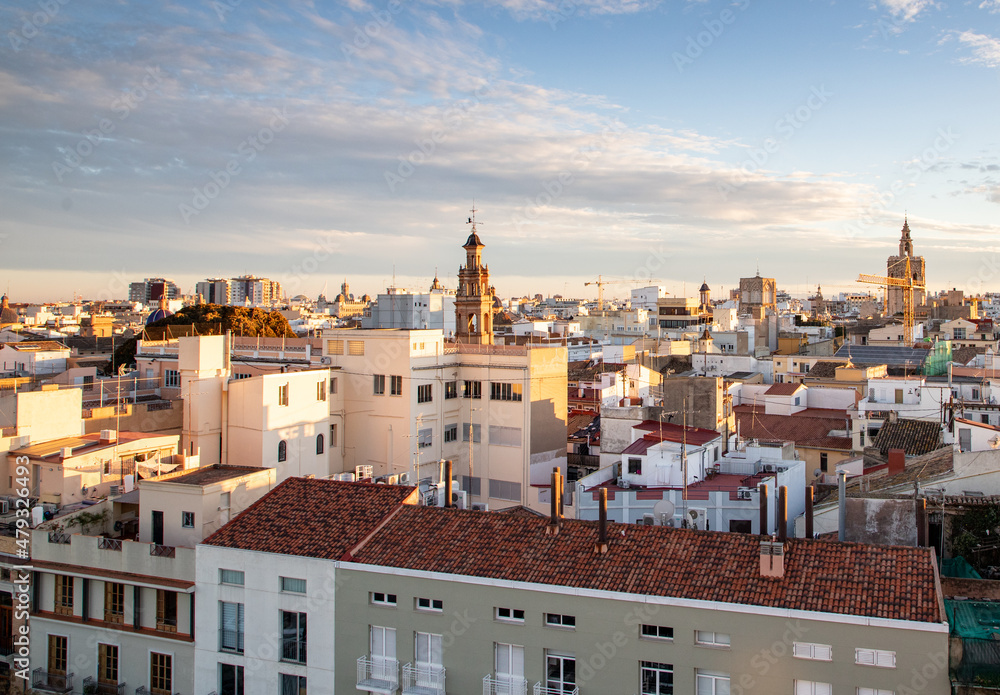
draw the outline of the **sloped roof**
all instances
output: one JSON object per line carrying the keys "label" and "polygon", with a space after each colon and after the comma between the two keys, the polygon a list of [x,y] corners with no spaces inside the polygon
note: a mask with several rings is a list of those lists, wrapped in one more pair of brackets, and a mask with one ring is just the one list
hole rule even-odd
{"label": "sloped roof", "polygon": [[836,376],[836,368],[845,366],[846,362],[838,361],[819,361],[812,366],[806,375],[807,378],[834,379]]}
{"label": "sloped roof", "polygon": [[903,449],[908,456],[919,456],[934,450],[938,448],[941,438],[941,425],[936,422],[901,418],[894,422],[886,421],[881,427],[872,444],[885,457],[890,449]]}
{"label": "sloped roof", "polygon": [[742,405],[733,407],[741,437],[766,441],[792,441],[798,446],[846,451],[850,451],[853,445],[850,437],[829,435],[831,431],[848,429],[849,418],[844,411],[810,408],[791,415],[766,414],[763,406]]}
{"label": "sloped roof", "polygon": [[664,441],[683,442],[695,446],[702,446],[720,437],[719,432],[702,428],[692,427],[685,427],[678,424],[667,422],[662,423],[656,420],[646,420],[632,428],[654,434],[658,438]]}
{"label": "sloped roof", "polygon": [[765,395],[778,396],[789,396],[793,394],[804,387],[801,383],[776,383],[769,388],[765,393]]}

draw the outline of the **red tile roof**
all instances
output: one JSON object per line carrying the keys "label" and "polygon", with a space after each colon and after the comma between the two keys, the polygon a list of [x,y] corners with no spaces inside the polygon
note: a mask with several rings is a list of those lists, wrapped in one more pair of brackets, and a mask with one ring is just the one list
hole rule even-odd
{"label": "red tile roof", "polygon": [[652,433],[666,441],[681,442],[686,440],[689,445],[702,446],[721,436],[718,432],[702,428],[690,427],[685,428],[681,425],[653,420],[646,420],[632,428]]}
{"label": "red tile roof", "polygon": [[798,383],[778,383],[771,386],[765,393],[765,395],[788,396],[792,395],[797,391],[803,387],[803,385]]}
{"label": "red tile roof", "polygon": [[733,408],[738,424],[740,435],[745,438],[769,441],[792,441],[798,446],[846,451],[852,450],[852,441],[850,437],[838,436],[829,436],[831,431],[848,429],[849,418],[844,411],[825,409],[807,409],[791,415],[766,414],[762,406],[740,405]]}
{"label": "red tile roof", "polygon": [[650,447],[662,441],[656,435],[645,435],[644,437],[635,441],[623,450],[621,454],[630,455],[645,455]]}
{"label": "red tile roof", "polygon": [[406,504],[416,504],[418,496],[414,487],[344,482],[318,479],[288,478],[203,542],[204,544],[265,552],[339,560],[349,549],[353,548],[390,515]]}

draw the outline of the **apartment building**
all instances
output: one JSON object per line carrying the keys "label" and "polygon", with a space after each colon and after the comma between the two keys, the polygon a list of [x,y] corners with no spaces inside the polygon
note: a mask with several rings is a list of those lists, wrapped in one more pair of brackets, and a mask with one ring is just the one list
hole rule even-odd
{"label": "apartment building", "polygon": [[71,351],[66,345],[54,340],[42,340],[40,341],[25,341],[5,343],[0,344],[0,363],[2,372],[18,376],[38,376],[55,375],[66,371]]}
{"label": "apartment building", "polygon": [[[198,604],[194,691],[234,695],[349,692],[420,694],[470,693],[535,695],[633,693],[902,693],[918,673],[925,692],[947,692],[948,629],[931,549],[840,544],[801,539],[773,543],[751,535],[565,520],[417,506],[406,489],[316,480],[288,480],[198,548]],[[234,624],[238,632],[235,643],[222,637]]]}
{"label": "apartment building", "polygon": [[472,503],[488,505],[490,509],[517,505],[538,506],[552,466],[566,464],[567,352],[562,347],[502,346],[446,343],[442,330],[368,330],[336,329],[324,331],[324,354],[337,382],[338,400],[331,403],[331,427],[340,433],[337,443],[345,472],[354,472],[370,465],[373,477],[407,475],[413,480],[429,477],[437,480],[441,459],[454,460],[454,471]]}

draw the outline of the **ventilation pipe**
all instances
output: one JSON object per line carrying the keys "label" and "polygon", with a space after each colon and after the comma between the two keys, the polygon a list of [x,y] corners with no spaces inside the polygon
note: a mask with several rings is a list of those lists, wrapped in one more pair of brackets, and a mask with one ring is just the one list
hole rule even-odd
{"label": "ventilation pipe", "polygon": [[596,553],[601,554],[606,554],[608,550],[607,513],[607,488],[602,487],[599,491],[599,522],[598,533],[599,531],[598,541],[595,548]]}
{"label": "ventilation pipe", "polygon": [[768,530],[768,489],[766,484],[760,484],[759,488],[760,496],[760,522],[759,535],[769,535]]}
{"label": "ventilation pipe", "polygon": [[778,499],[776,519],[778,527],[777,532],[779,542],[784,542],[787,538],[787,486],[780,486],[778,490]]}
{"label": "ventilation pipe", "polygon": [[843,543],[846,539],[846,472],[842,471],[839,474],[838,484],[839,500],[839,517],[838,540]]}
{"label": "ventilation pipe", "polygon": [[443,507],[452,507],[452,486],[453,464],[452,460],[445,460],[444,501]]}
{"label": "ventilation pipe", "polygon": [[814,513],[813,509],[814,499],[814,486],[807,486],[805,496],[805,537],[808,539],[814,539]]}

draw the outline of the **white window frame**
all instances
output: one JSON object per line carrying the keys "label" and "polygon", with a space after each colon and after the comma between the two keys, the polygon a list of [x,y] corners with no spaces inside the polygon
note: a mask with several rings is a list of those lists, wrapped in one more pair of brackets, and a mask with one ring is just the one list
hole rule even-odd
{"label": "white window frame", "polygon": [[701,646],[708,646],[718,648],[731,648],[731,635],[712,631],[695,630],[695,644]]}
{"label": "white window frame", "polygon": [[[504,607],[495,607],[495,619],[502,622],[506,622],[522,624],[525,622],[524,613],[524,609],[515,609]],[[516,613],[521,613],[520,617],[516,617]],[[505,611],[508,615],[502,615]]]}
{"label": "white window frame", "polygon": [[443,635],[434,633],[414,632],[414,662],[417,667],[430,669],[443,667]]}
{"label": "white window frame", "polygon": [[[661,680],[664,674],[669,674],[670,680],[671,692],[673,689],[673,680],[674,668],[672,664],[640,660],[639,665],[640,684],[638,692],[642,695],[658,695],[663,684]],[[653,672],[656,676],[656,682],[652,691],[643,690],[643,675],[648,671]]]}
{"label": "white window frame", "polygon": [[438,613],[443,612],[443,601],[439,599],[433,599],[422,597],[417,597],[414,599],[415,603],[415,610]]}
{"label": "white window frame", "polygon": [[896,695],[895,690],[859,687],[856,690],[856,695]]}
{"label": "white window frame", "polygon": [[[718,686],[721,682],[725,682],[728,686],[730,683],[730,676],[726,673],[706,671],[696,669],[695,673],[696,689],[696,693],[701,693],[703,684],[709,686],[709,695],[720,695]],[[727,686],[727,692],[729,691]]]}
{"label": "white window frame", "polygon": [[[282,593],[307,594],[307,582],[305,579],[292,577],[280,576],[279,581],[280,590]],[[301,582],[301,590],[297,587],[299,586],[294,582]]]}
{"label": "white window frame", "polygon": [[832,661],[832,646],[815,643],[793,642],[792,656],[796,658],[823,661]]}
{"label": "white window frame", "polygon": [[802,680],[795,679],[794,684],[793,695],[832,695],[832,685],[828,683]]}
{"label": "white window frame", "polygon": [[[673,627],[649,624],[641,624],[639,632],[641,639],[660,641],[673,641]],[[668,631],[670,634],[661,634],[662,631]]]}
{"label": "white window frame", "polygon": [[370,604],[378,606],[393,607],[397,607],[397,596],[398,595],[384,592],[370,592]]}
{"label": "white window frame", "polygon": [[870,666],[882,668],[896,668],[896,651],[871,649],[867,648],[856,648],[855,655],[855,663],[858,665]]}
{"label": "white window frame", "polygon": [[548,627],[555,627],[563,629],[572,630],[576,629],[576,616],[572,615],[563,614],[545,613],[545,625]]}
{"label": "white window frame", "polygon": [[524,679],[524,646],[502,643],[495,643],[495,654],[494,667],[497,680],[508,681],[512,686]]}

